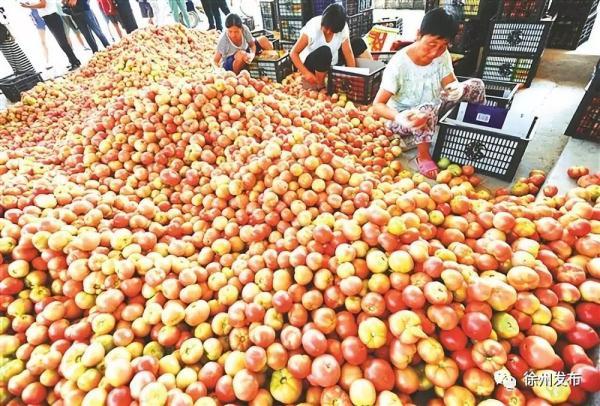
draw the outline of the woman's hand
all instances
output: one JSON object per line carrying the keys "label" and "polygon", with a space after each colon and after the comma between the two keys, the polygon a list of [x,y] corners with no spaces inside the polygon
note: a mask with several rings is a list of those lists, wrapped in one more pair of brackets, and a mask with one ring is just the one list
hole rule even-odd
{"label": "woman's hand", "polygon": [[247,52],[246,51],[244,60],[246,64],[250,64],[254,59],[255,58],[255,54],[251,52]]}
{"label": "woman's hand", "polygon": [[448,101],[453,102],[460,100],[463,95],[464,91],[464,86],[457,81],[455,81],[450,83],[446,86],[442,92],[443,97]]}
{"label": "woman's hand", "polygon": [[309,84],[314,85],[318,85],[318,79],[317,79],[315,74],[309,71],[303,75],[304,78]]}

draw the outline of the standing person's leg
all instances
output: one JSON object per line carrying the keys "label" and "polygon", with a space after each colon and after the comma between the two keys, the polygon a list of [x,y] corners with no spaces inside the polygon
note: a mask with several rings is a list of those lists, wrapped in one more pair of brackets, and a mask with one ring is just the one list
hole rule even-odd
{"label": "standing person's leg", "polygon": [[222,22],[220,14],[219,7],[217,1],[219,0],[208,0],[208,2],[210,6],[211,13],[213,17],[215,22],[215,26],[218,31],[222,31],[223,29]]}
{"label": "standing person's leg", "polygon": [[28,58],[17,43],[12,39],[0,44],[0,51],[4,56],[15,73],[31,72],[35,72],[35,70]]}
{"label": "standing person's leg", "polygon": [[104,34],[100,28],[98,23],[92,10],[85,10],[83,14],[86,22],[90,29],[100,40],[104,47],[108,47],[110,43],[109,43]]}
{"label": "standing person's leg", "polygon": [[68,15],[63,15],[65,16],[61,16],[67,37],[70,42],[70,34],[72,31],[75,35],[80,45],[86,50],[90,49],[84,42],[82,35],[79,29],[75,23],[72,17]]}
{"label": "standing person's leg", "polygon": [[92,51],[93,53],[98,52],[98,47],[89,26],[88,25],[86,17],[84,12],[80,13],[73,13],[72,17]]}
{"label": "standing person's leg", "polygon": [[215,20],[213,15],[211,6],[210,1],[212,0],[201,0],[201,3],[208,21],[209,27],[208,29],[211,30],[216,28],[215,24]]}
{"label": "standing person's leg", "polygon": [[122,23],[127,33],[130,33],[138,28],[137,23],[133,14],[129,0],[116,0],[117,7],[119,16]]}
{"label": "standing person's leg", "polygon": [[183,18],[184,24],[186,27],[190,28],[191,26],[187,9],[186,4],[186,0],[175,0]]}
{"label": "standing person's leg", "polygon": [[227,5],[226,0],[216,0],[218,8],[219,9],[223,12],[225,16],[229,15],[231,13]]}
{"label": "standing person's leg", "polygon": [[46,36],[46,32],[45,28],[38,28],[36,29],[42,47],[42,51],[43,53],[46,66],[48,70],[51,66],[49,59],[49,54],[47,46]]}
{"label": "standing person's leg", "polygon": [[120,21],[117,15],[114,16],[109,16],[109,19],[119,38],[121,39],[123,38],[123,34],[120,27]]}
{"label": "standing person's leg", "polygon": [[74,53],[71,47],[68,42],[61,19],[56,13],[54,13],[43,17],[44,21],[45,21],[47,26],[55,38],[57,42],[67,57],[71,66],[79,66],[80,62]]}

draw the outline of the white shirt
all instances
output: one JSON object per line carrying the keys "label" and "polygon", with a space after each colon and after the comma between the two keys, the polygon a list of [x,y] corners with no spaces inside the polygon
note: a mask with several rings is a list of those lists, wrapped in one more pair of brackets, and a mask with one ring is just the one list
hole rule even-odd
{"label": "white shirt", "polygon": [[413,108],[425,103],[439,104],[441,100],[441,95],[442,87],[441,80],[453,72],[452,60],[449,52],[447,51],[435,59],[428,65],[424,66],[416,65],[408,55],[405,48],[399,51],[392,57],[384,71],[381,84],[381,88],[394,94],[387,104],[399,111]]}
{"label": "white shirt", "polygon": [[332,59],[332,65],[336,65],[338,61],[338,52],[343,42],[349,38],[349,29],[347,23],[342,31],[333,35],[331,41],[327,42],[323,33],[321,25],[322,16],[316,16],[307,22],[301,31],[301,35],[304,34],[308,37],[308,44],[300,54],[300,57],[303,63],[307,56],[316,49],[324,45],[328,46],[331,50],[333,58]]}
{"label": "white shirt", "polygon": [[[56,0],[46,0],[46,7],[37,9],[39,15],[42,17],[52,14],[57,12],[57,7]],[[39,4],[39,0],[36,2],[38,3],[33,3],[35,4]]]}

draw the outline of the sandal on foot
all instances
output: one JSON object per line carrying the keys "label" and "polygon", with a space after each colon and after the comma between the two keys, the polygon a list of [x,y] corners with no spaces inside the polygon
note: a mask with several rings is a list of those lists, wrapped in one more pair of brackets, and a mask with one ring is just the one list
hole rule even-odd
{"label": "sandal on foot", "polygon": [[[415,157],[419,172],[424,176],[430,179],[435,179],[438,172],[438,168],[434,161],[432,159],[422,160],[421,160],[417,157]],[[433,176],[430,176],[431,173],[434,173]]]}

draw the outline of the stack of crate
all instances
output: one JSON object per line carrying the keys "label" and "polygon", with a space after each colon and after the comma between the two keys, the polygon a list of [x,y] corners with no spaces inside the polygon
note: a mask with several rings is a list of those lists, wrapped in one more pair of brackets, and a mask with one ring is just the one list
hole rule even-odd
{"label": "stack of crate", "polygon": [[278,15],[279,17],[278,8],[278,4],[277,0],[260,0],[260,9],[262,18],[263,26],[262,24],[263,29],[271,31],[278,30],[279,26]]}
{"label": "stack of crate", "polygon": [[553,0],[550,10],[550,14],[556,14],[556,20],[552,28],[548,42],[548,47],[573,50],[588,40],[596,19],[599,0]]}
{"label": "stack of crate", "polygon": [[553,18],[542,18],[545,12],[545,0],[501,0],[496,17],[491,21],[488,38],[479,72],[482,79],[487,80],[514,82],[529,86],[534,78],[554,20]]}
{"label": "stack of crate", "polygon": [[451,53],[456,55],[457,62],[454,67],[456,75],[473,76],[477,69],[477,64],[485,32],[487,32],[487,25],[492,14],[490,11],[490,5],[494,0],[490,1],[482,0],[466,0],[462,1],[452,0],[427,0],[426,7],[426,12],[437,7],[442,7],[448,12],[454,15],[458,23],[458,33],[450,44],[448,48]]}
{"label": "stack of crate", "polygon": [[600,60],[590,82],[586,88],[586,92],[575,113],[567,129],[566,134],[573,137],[592,140],[600,143]]}
{"label": "stack of crate", "polygon": [[290,49],[299,37],[303,27],[313,15],[311,0],[275,0],[277,1],[279,29],[281,44],[284,49]]}

